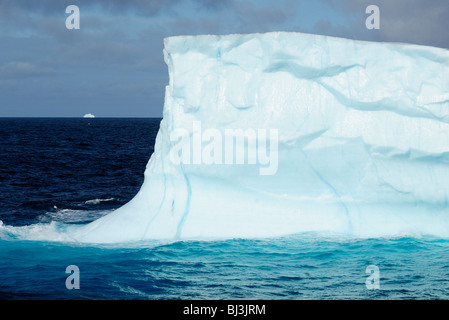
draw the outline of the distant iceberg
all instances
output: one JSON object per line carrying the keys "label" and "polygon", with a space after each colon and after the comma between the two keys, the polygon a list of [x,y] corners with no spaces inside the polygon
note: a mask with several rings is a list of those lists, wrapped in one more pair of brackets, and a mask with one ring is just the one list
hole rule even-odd
{"label": "distant iceberg", "polygon": [[170,81],[166,89],[164,111],[153,153],[146,168],[144,183],[136,196],[123,207],[77,230],[73,237],[84,242],[118,242],[145,239],[189,239],[280,236],[303,232],[328,232],[359,237],[371,237],[405,235],[449,237],[449,50],[408,44],[365,42],[310,34],[274,32],[265,34],[184,36],[165,38],[164,58],[169,70]]}
{"label": "distant iceberg", "polygon": [[84,115],[83,118],[95,118],[95,115],[91,114],[92,113],[88,113]]}

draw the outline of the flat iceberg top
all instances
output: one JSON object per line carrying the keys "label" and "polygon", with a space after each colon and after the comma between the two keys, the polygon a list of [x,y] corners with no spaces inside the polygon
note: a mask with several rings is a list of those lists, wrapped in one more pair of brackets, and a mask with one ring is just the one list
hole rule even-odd
{"label": "flat iceberg top", "polygon": [[[376,42],[364,40],[357,40],[338,37],[298,32],[282,31],[275,31],[271,32],[261,33],[239,34],[213,35],[214,34],[189,35],[183,35],[171,36],[164,38],[164,45],[167,50],[174,42],[176,47],[182,42],[191,44],[191,41],[199,41],[208,45],[210,45],[215,42],[222,41],[234,41],[232,40],[240,41],[244,41],[256,38],[266,40],[270,39],[274,40],[278,38],[284,39],[291,42],[301,40],[311,41],[311,39],[321,39],[325,41],[334,41],[351,42],[370,45],[376,45],[401,46],[429,48],[433,48],[440,51],[448,51],[448,49],[429,46],[412,44],[397,42]],[[190,49],[193,47],[187,47]]]}
{"label": "flat iceberg top", "polygon": [[449,51],[438,48],[396,43],[378,43],[299,33],[274,32],[265,34],[181,36],[165,38],[164,55],[170,78],[166,91],[164,112],[154,151],[145,171],[145,181],[136,197],[122,208],[80,229],[74,237],[81,241],[102,242],[133,241],[143,239],[184,239],[277,236],[301,232],[334,232],[360,237],[406,234],[428,234],[449,238],[449,104]]}

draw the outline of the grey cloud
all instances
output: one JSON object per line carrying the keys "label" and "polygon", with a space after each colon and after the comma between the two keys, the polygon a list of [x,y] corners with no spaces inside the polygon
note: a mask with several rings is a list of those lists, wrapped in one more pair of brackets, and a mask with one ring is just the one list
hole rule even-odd
{"label": "grey cloud", "polygon": [[20,78],[29,77],[50,76],[55,75],[58,73],[53,69],[38,66],[34,64],[27,62],[16,61],[12,61],[0,67],[0,78]]}
{"label": "grey cloud", "polygon": [[298,1],[288,1],[276,1],[267,6],[258,6],[255,2],[247,1],[233,1],[232,11],[234,11],[238,19],[240,28],[244,30],[243,32],[257,32],[280,31],[283,29],[285,23],[294,18],[299,5]]}
{"label": "grey cloud", "polygon": [[274,31],[290,30],[299,6],[299,2],[294,0],[282,0],[274,2],[264,3],[257,1],[243,1],[237,0],[217,1],[221,5],[210,5],[211,1],[205,1],[197,0],[195,3],[202,6],[205,10],[199,12],[194,16],[179,14],[176,19],[169,21],[167,25],[171,34],[212,34],[245,33],[256,33]]}
{"label": "grey cloud", "polygon": [[65,12],[65,8],[70,5],[77,5],[80,9],[97,9],[105,13],[111,13],[121,15],[130,14],[137,15],[152,16],[176,6],[180,3],[185,3],[193,5],[200,9],[217,10],[225,8],[231,0],[141,0],[87,0],[48,0],[44,1],[24,0],[0,0],[0,8],[2,12],[18,10],[43,14],[58,15]]}
{"label": "grey cloud", "polygon": [[[416,1],[405,0],[324,0],[338,11],[349,16],[356,16],[359,18],[352,21],[343,33],[342,36],[353,33],[357,38],[365,40],[389,41],[396,42],[403,42],[435,46],[449,48],[449,18],[449,7],[446,0],[414,0]],[[368,5],[377,5],[380,10],[380,19],[381,23],[380,30],[371,31],[364,28],[364,20],[360,17],[366,17],[365,10]]]}
{"label": "grey cloud", "polygon": [[125,1],[117,0],[99,0],[95,1],[89,0],[48,0],[44,1],[24,0],[0,0],[0,8],[10,10],[19,9],[31,12],[49,14],[60,14],[61,12],[65,12],[65,8],[70,5],[76,5],[83,8],[91,8],[96,7],[108,12],[119,12],[123,13],[129,10],[136,12],[141,12],[147,14],[151,13],[155,14],[164,7],[173,5],[176,1],[162,0],[129,0]]}

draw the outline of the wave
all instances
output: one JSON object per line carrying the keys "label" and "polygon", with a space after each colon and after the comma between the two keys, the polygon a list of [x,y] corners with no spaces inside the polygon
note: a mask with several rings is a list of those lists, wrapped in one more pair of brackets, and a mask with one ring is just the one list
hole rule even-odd
{"label": "wave", "polygon": [[67,223],[85,223],[93,221],[111,212],[111,210],[85,210],[63,209],[58,209],[54,211],[47,212],[37,218],[39,222],[51,222],[51,221]]}
{"label": "wave", "polygon": [[63,242],[77,242],[71,235],[74,230],[80,226],[78,225],[74,225],[53,221],[49,223],[40,223],[24,226],[13,226],[5,225],[0,219],[0,240],[21,240],[40,241]]}
{"label": "wave", "polygon": [[85,210],[63,209],[55,209],[57,210],[47,212],[44,214],[37,217],[37,223],[24,226],[5,225],[0,219],[0,240],[22,240],[39,241],[62,242],[78,242],[75,236],[76,230],[84,225],[110,213],[112,210]]}
{"label": "wave", "polygon": [[94,199],[85,201],[85,204],[91,205],[94,204],[92,205],[99,204],[105,202],[111,202],[117,200],[114,198],[109,198],[105,199]]}

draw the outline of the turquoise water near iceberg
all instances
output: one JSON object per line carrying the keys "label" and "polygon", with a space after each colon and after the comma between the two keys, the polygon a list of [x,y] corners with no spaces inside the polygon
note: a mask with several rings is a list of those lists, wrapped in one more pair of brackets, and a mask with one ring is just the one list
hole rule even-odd
{"label": "turquoise water near iceberg", "polygon": [[[322,239],[322,235],[298,235],[279,239],[210,241],[183,241],[168,243],[144,242],[126,246],[83,246],[44,242],[12,241],[0,241],[0,298],[6,299],[259,299],[447,299],[449,295],[449,264],[447,260],[449,242],[435,239],[413,239],[409,238],[360,240],[331,238]],[[80,273],[80,289],[67,290],[65,282],[69,274],[65,273],[67,265],[78,265]],[[378,265],[380,273],[379,289],[368,290],[365,283],[369,275],[365,272],[367,265]]]}
{"label": "turquoise water near iceberg", "polygon": [[[428,237],[418,238],[408,235],[392,238],[358,239],[332,234],[305,233],[270,239],[234,239],[215,241],[148,241],[109,245],[90,245],[54,240],[53,233],[76,224],[87,223],[126,203],[136,194],[143,180],[144,169],[152,150],[160,119],[0,119],[0,219],[4,223],[0,228],[0,299],[292,299],[449,299],[449,240]],[[65,271],[70,264],[79,267],[79,289],[66,289],[66,279],[71,275]],[[366,280],[370,276],[365,269],[372,264],[379,268],[379,289],[367,289]],[[40,241],[23,240],[31,233],[42,236]]]}

